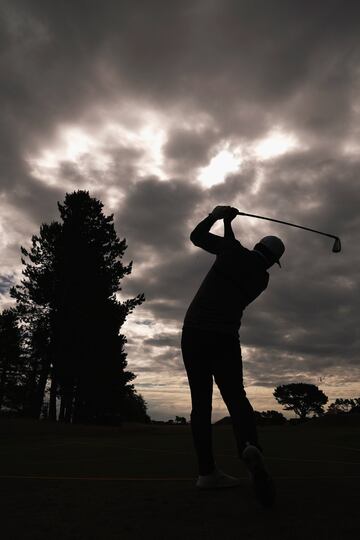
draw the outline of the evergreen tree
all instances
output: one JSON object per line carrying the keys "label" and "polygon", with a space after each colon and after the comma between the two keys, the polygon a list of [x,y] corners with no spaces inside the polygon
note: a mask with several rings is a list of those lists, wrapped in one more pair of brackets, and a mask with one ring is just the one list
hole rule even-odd
{"label": "evergreen tree", "polygon": [[13,309],[6,309],[0,315],[0,410],[4,406],[13,410],[21,410],[23,389],[21,376],[23,359],[21,347],[21,331],[18,325],[17,314]]}
{"label": "evergreen tree", "polygon": [[23,373],[26,374],[25,383],[25,390],[23,412],[24,416],[39,419],[40,417],[43,404],[45,390],[48,379],[51,366],[50,327],[48,317],[34,317],[27,329],[26,364],[26,368]]}
{"label": "evergreen tree", "polygon": [[[63,204],[58,203],[62,223],[42,224],[39,237],[33,236],[31,252],[22,249],[22,253],[31,260],[25,263],[24,278],[21,286],[12,289],[12,295],[17,301],[19,310],[28,324],[32,353],[38,328],[33,328],[31,314],[37,314],[47,337],[42,343],[43,348],[38,372],[51,378],[49,418],[56,420],[56,398],[59,394],[61,401],[59,419],[63,421],[108,423],[120,421],[123,402],[128,382],[134,379],[134,374],[125,370],[127,363],[124,348],[127,339],[119,332],[129,313],[144,301],[144,294],[120,303],[116,298],[116,293],[121,290],[120,280],[132,271],[132,262],[125,267],[121,261],[127,247],[125,239],[119,241],[113,223],[113,215],[105,216],[102,211],[103,204],[85,191],[78,191],[67,195]],[[36,404],[40,404],[39,397],[45,390],[42,377],[37,383],[38,392]]]}
{"label": "evergreen tree", "polygon": [[[22,325],[24,346],[26,361],[23,367],[24,390],[23,407],[23,415],[39,418],[43,402],[46,383],[53,369],[53,319],[56,312],[56,274],[57,256],[62,229],[61,225],[57,221],[50,224],[41,224],[39,235],[32,236],[32,245],[29,251],[21,247],[24,280],[17,286],[11,288],[10,293],[12,297],[16,299],[16,311]],[[56,416],[56,395],[53,399],[54,418]]]}
{"label": "evergreen tree", "polygon": [[127,385],[125,389],[125,393],[124,397],[122,413],[123,415],[123,419],[127,421],[132,421],[142,423],[149,423],[151,420],[147,412],[147,405],[141,394],[137,393],[133,385]]}

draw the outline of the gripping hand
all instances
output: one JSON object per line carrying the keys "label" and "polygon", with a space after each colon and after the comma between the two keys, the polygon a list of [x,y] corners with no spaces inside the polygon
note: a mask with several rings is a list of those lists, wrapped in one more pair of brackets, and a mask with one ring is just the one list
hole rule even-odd
{"label": "gripping hand", "polygon": [[229,221],[231,222],[238,214],[239,213],[237,209],[233,207],[229,206],[216,206],[213,210],[210,215],[211,215],[216,219],[224,219],[225,221]]}

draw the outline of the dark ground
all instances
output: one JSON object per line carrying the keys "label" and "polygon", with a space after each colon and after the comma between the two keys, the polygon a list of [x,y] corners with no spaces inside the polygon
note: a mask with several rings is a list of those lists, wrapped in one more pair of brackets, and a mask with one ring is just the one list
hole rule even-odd
{"label": "dark ground", "polygon": [[360,421],[355,416],[349,425],[329,425],[320,421],[294,426],[267,427],[260,429],[261,442],[266,452],[268,465],[276,481],[278,496],[275,508],[268,510],[261,508],[254,499],[242,463],[237,459],[231,426],[214,427],[214,444],[218,465],[227,472],[243,478],[242,486],[228,490],[199,492],[195,489],[196,469],[189,426],[149,426],[129,425],[119,428],[54,425],[43,422],[0,419],[0,486],[1,540],[134,539],[214,539],[227,540],[238,539],[339,540],[360,538]]}

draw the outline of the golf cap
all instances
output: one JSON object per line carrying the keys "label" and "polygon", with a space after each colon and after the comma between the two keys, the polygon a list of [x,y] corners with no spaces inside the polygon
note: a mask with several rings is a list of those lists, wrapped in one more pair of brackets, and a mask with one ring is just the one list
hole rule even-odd
{"label": "golf cap", "polygon": [[[285,250],[285,247],[281,239],[275,236],[264,236],[259,242],[256,247],[258,247],[262,254],[266,257],[267,252],[274,261],[281,267],[279,259],[283,254]],[[265,249],[261,250],[262,246]]]}

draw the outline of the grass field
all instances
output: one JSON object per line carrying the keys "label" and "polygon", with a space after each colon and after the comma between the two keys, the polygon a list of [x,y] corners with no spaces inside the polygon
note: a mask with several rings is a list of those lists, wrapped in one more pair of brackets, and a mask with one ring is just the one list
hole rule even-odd
{"label": "grass field", "polygon": [[56,425],[41,422],[0,420],[1,540],[23,539],[45,540],[88,539],[100,540],[115,539],[243,539],[338,540],[360,538],[360,422],[354,418],[353,424],[333,426],[318,422],[294,426],[267,427],[260,429],[261,443],[266,450],[267,462],[276,482],[278,496],[275,508],[268,510],[261,508],[254,499],[243,465],[236,456],[235,445],[231,426],[214,427],[214,445],[218,465],[227,472],[243,479],[242,485],[234,489],[200,492],[194,487],[197,472],[189,426],[126,425],[122,428],[110,428]]}

